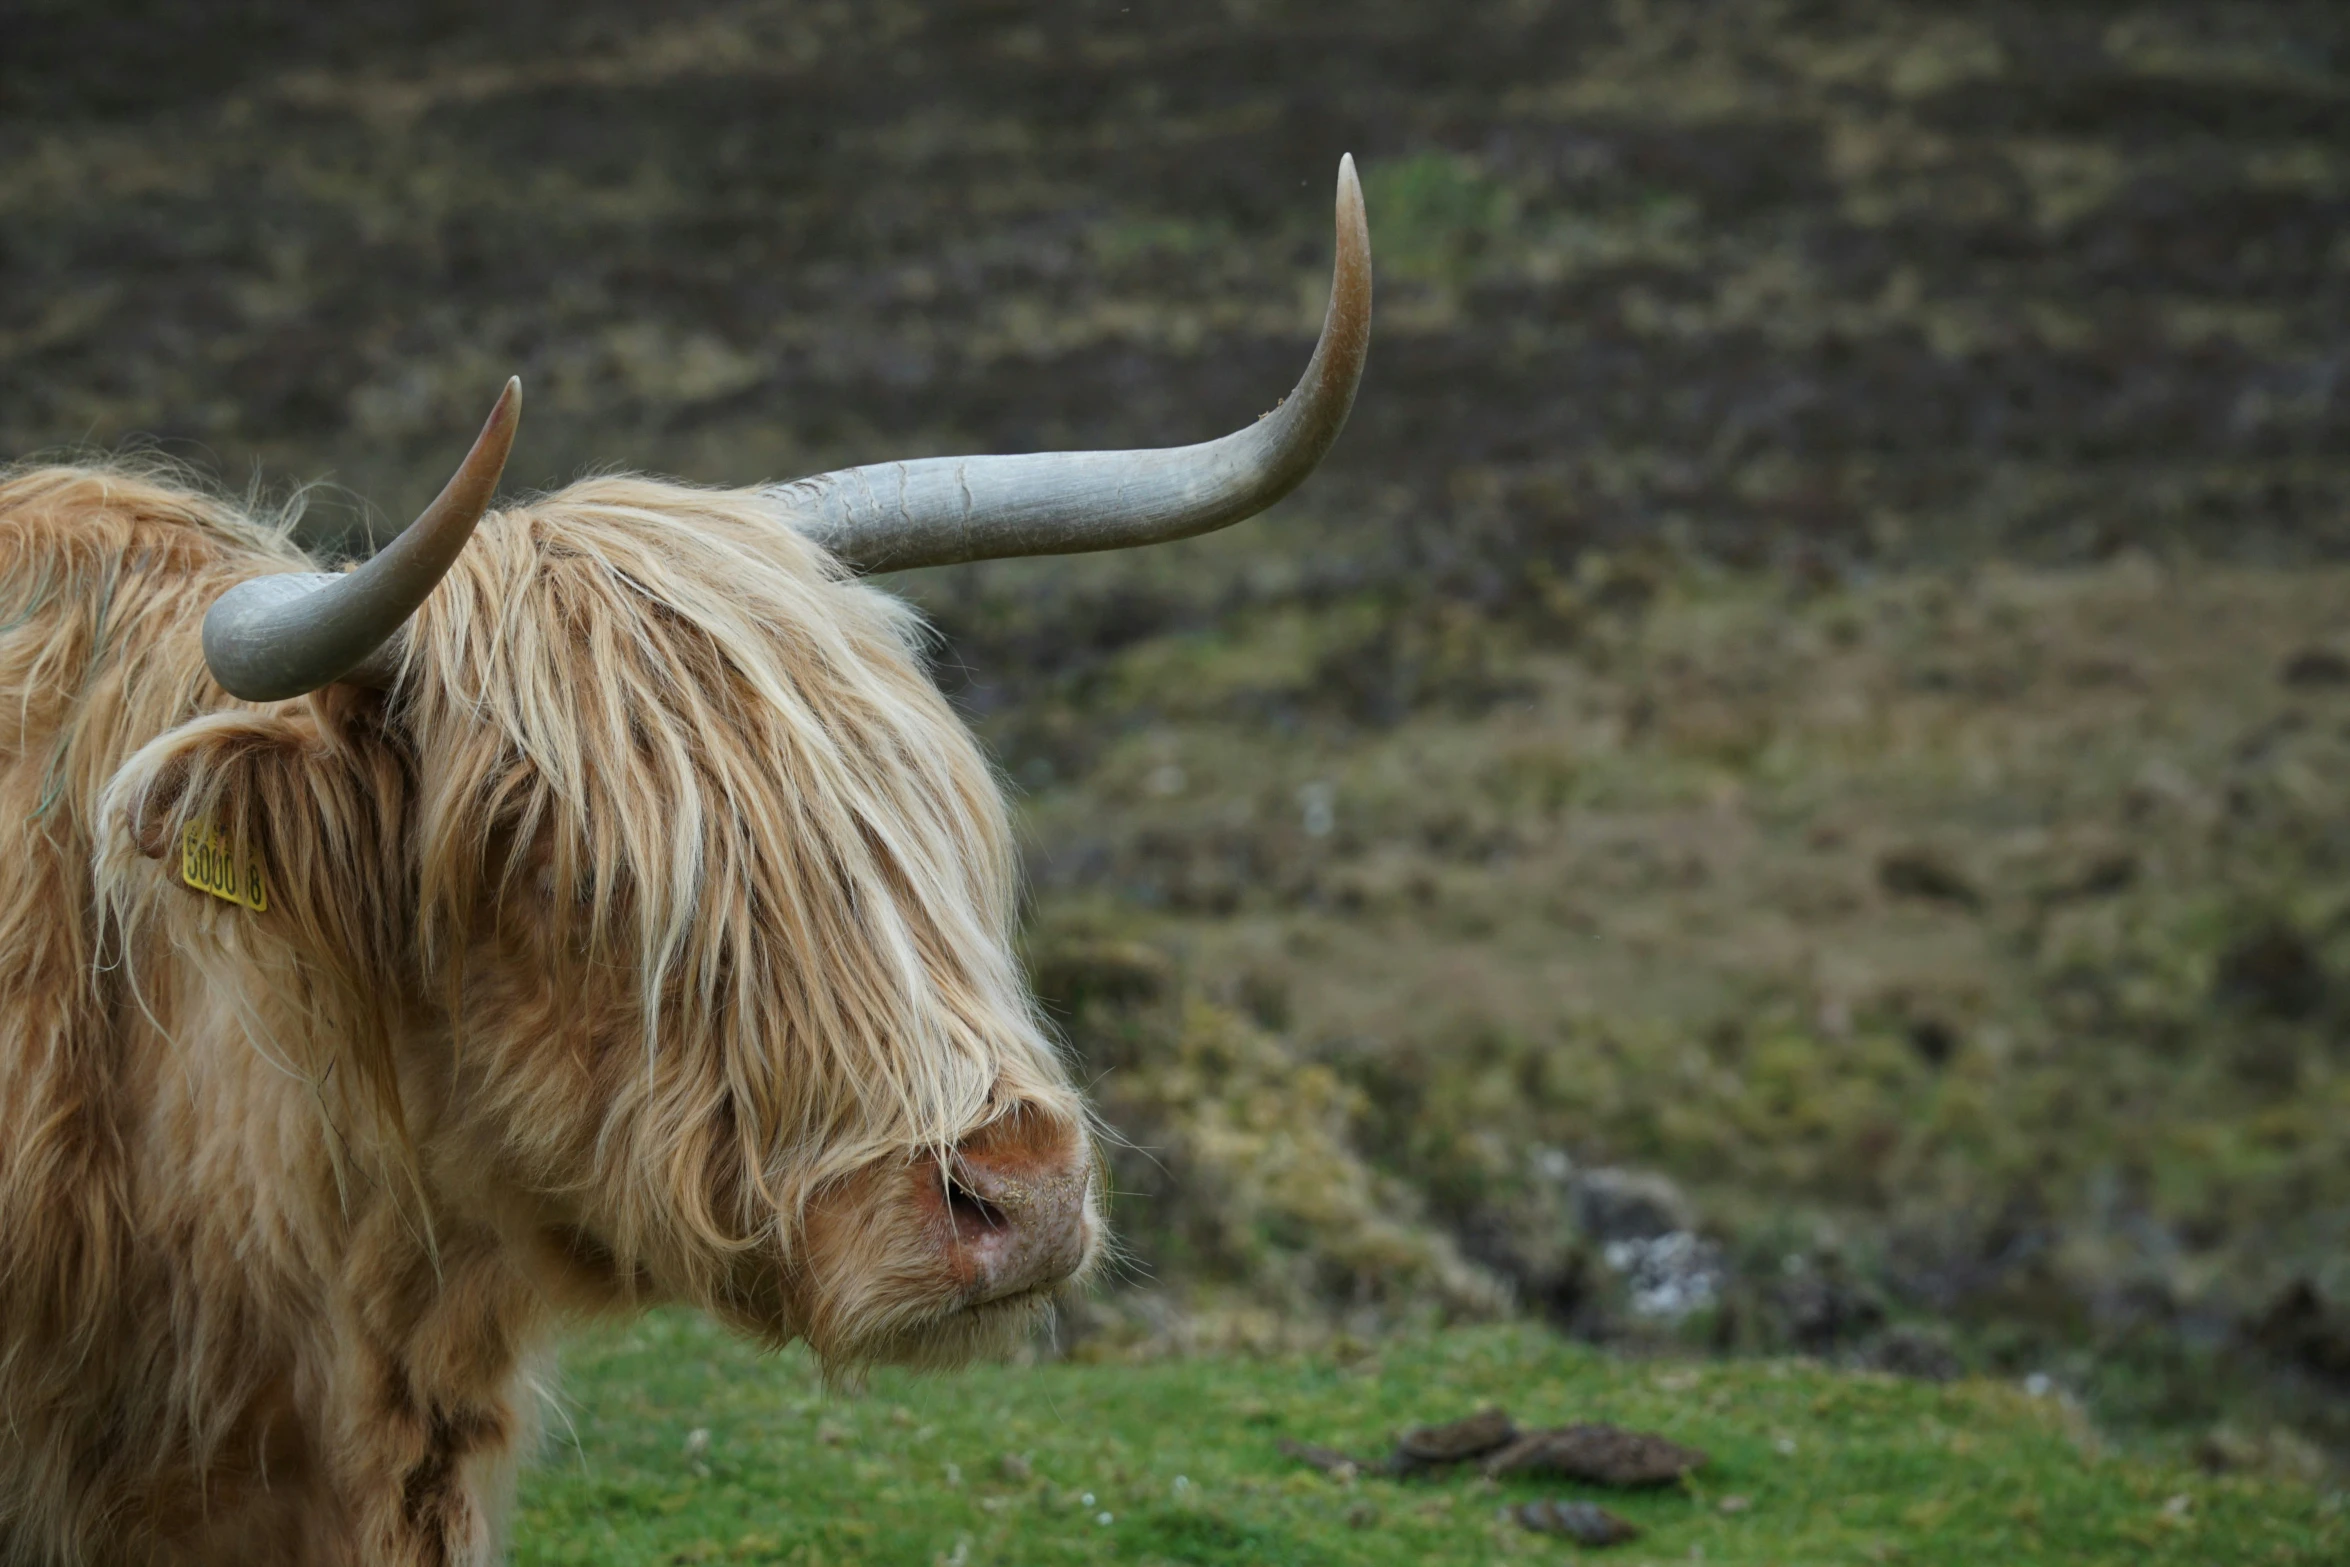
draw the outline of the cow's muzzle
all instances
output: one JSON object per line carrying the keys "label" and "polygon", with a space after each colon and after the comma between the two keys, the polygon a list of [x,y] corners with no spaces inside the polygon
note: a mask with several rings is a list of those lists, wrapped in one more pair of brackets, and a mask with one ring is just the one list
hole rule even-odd
{"label": "cow's muzzle", "polygon": [[1001,1118],[962,1143],[945,1164],[941,1194],[948,1265],[968,1305],[979,1305],[1052,1288],[1083,1270],[1097,1244],[1100,1225],[1093,1211],[1093,1162],[1081,1129],[1057,1117],[1024,1111]]}

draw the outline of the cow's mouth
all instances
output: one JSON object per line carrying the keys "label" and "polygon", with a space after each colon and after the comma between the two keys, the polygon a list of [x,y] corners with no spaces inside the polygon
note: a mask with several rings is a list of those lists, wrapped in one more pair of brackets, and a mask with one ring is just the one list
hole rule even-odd
{"label": "cow's mouth", "polygon": [[990,1299],[968,1299],[947,1304],[914,1320],[903,1321],[841,1344],[810,1340],[829,1373],[853,1376],[866,1366],[892,1365],[935,1370],[955,1369],[976,1362],[1001,1360],[1015,1353],[1050,1310],[1058,1288],[1042,1284]]}

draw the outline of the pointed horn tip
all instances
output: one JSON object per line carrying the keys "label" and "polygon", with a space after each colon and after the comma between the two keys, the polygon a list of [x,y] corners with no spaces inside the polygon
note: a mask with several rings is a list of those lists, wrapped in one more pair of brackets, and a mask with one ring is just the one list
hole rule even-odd
{"label": "pointed horn tip", "polygon": [[489,468],[489,482],[493,487],[502,472],[518,430],[523,390],[519,376],[509,376],[458,472],[452,476],[452,486],[470,474],[478,474],[486,463]]}
{"label": "pointed horn tip", "polygon": [[501,425],[510,426],[517,424],[522,400],[522,384],[519,375],[511,375],[504,385],[487,421],[487,425],[493,428]]}
{"label": "pointed horn tip", "polygon": [[1352,255],[1364,263],[1368,262],[1369,240],[1365,200],[1352,158],[1342,154],[1336,198],[1336,214],[1341,266]]}

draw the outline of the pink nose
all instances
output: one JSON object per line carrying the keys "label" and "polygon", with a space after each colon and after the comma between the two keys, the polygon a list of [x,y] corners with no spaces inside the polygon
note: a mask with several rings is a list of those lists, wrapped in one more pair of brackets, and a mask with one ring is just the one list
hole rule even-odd
{"label": "pink nose", "polygon": [[1023,1112],[994,1123],[958,1147],[947,1172],[946,1201],[951,1261],[957,1277],[966,1281],[968,1302],[978,1304],[1057,1284],[1080,1269],[1092,1247],[1096,1224],[1090,1212],[1091,1162],[1083,1133],[1065,1121]]}

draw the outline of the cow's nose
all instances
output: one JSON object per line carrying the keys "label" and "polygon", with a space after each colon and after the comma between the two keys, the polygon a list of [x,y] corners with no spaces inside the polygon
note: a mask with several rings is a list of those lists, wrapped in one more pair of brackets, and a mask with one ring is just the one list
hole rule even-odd
{"label": "cow's nose", "polygon": [[1023,1111],[998,1121],[958,1146],[947,1173],[946,1192],[954,1263],[974,1305],[1061,1282],[1082,1267],[1092,1246],[1096,1224],[1090,1211],[1091,1157],[1082,1130],[1061,1118]]}

